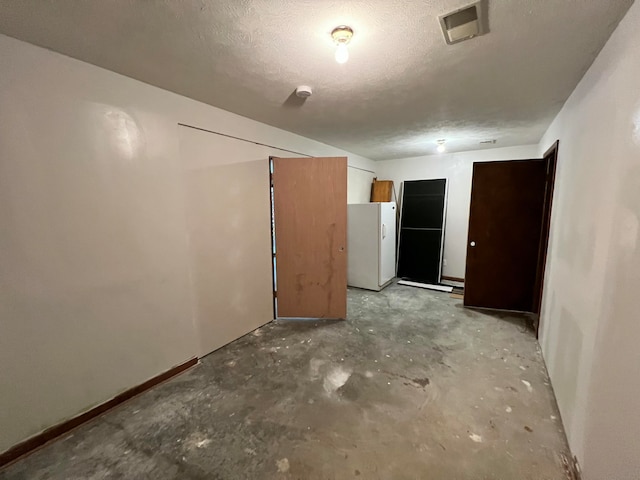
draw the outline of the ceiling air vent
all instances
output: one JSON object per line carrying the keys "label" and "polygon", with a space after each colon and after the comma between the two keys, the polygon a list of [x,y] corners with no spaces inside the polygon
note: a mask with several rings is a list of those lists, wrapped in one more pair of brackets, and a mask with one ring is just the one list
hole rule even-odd
{"label": "ceiling air vent", "polygon": [[481,0],[470,5],[441,16],[439,18],[445,39],[447,44],[453,44],[485,34],[488,30],[487,26],[486,1]]}

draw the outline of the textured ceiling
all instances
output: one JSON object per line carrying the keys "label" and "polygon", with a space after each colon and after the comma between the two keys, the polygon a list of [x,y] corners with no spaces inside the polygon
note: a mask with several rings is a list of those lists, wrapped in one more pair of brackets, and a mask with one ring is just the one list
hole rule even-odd
{"label": "textured ceiling", "polygon": [[[0,0],[0,32],[236,113],[372,158],[386,159],[435,153],[435,140],[445,137],[449,151],[478,150],[480,140],[498,139],[497,147],[536,143],[634,0],[489,0],[489,34],[456,45],[446,46],[436,17],[472,2],[468,0],[340,0],[112,0],[108,1]],[[355,31],[348,64],[336,64],[330,30],[340,24],[350,25]],[[291,95],[297,85],[311,84],[315,94],[303,103]]]}

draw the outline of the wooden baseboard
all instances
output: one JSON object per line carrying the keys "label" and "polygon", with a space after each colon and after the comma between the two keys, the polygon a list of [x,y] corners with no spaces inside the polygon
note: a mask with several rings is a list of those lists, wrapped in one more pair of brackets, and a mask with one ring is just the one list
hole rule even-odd
{"label": "wooden baseboard", "polygon": [[153,387],[183,372],[193,366],[198,362],[197,358],[193,358],[164,372],[141,384],[121,393],[108,401],[93,408],[88,411],[52,427],[12,447],[8,450],[0,454],[0,468],[7,465],[43,446],[47,443],[63,435],[115,407]]}
{"label": "wooden baseboard", "polygon": [[442,281],[443,280],[459,282],[464,283],[464,278],[453,277],[445,276],[441,276]]}

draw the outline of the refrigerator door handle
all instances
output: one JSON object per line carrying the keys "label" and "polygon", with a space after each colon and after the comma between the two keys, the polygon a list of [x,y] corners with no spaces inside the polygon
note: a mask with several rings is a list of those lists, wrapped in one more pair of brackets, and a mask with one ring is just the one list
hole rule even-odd
{"label": "refrigerator door handle", "polygon": [[386,224],[383,223],[382,226],[382,237],[383,239],[386,238]]}

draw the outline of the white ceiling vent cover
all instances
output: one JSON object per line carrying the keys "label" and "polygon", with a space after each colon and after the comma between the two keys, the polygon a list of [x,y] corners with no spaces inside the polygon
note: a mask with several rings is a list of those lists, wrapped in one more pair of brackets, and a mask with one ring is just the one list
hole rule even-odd
{"label": "white ceiling vent cover", "polygon": [[454,44],[487,33],[487,15],[486,2],[481,0],[472,4],[439,17],[445,40],[447,44]]}

